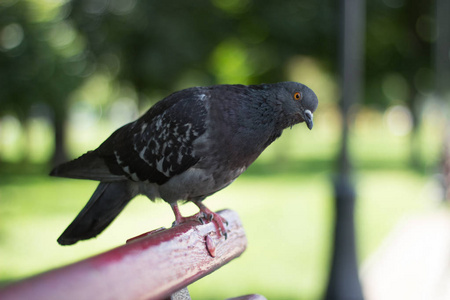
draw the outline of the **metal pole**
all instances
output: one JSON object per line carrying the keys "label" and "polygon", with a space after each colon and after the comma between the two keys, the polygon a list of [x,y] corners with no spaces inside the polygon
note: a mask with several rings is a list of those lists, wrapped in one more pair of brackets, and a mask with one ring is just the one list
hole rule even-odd
{"label": "metal pole", "polygon": [[340,108],[343,122],[342,127],[342,136],[340,153],[337,158],[337,175],[334,180],[335,202],[336,207],[334,239],[332,262],[325,299],[330,300],[363,300],[363,294],[359,279],[355,240],[354,209],[356,197],[355,190],[351,179],[352,167],[348,145],[348,137],[350,118],[350,110],[360,97],[363,75],[364,42],[365,24],[365,0],[340,0],[340,39],[339,58],[340,86],[342,90],[342,97],[340,101]]}
{"label": "metal pole", "polygon": [[435,52],[435,61],[436,83],[436,93],[438,98],[445,103],[445,100],[450,100],[450,89],[449,85],[450,79],[450,7],[450,0],[436,0],[436,10],[437,36]]}

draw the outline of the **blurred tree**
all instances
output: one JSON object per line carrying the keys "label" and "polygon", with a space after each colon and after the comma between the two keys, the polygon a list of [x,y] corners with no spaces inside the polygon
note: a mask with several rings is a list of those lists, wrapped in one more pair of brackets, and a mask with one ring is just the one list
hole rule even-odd
{"label": "blurred tree", "polygon": [[419,167],[420,163],[419,145],[417,141],[417,135],[420,118],[421,107],[426,97],[430,95],[433,81],[431,68],[432,62],[431,49],[436,37],[434,26],[434,20],[431,14],[432,6],[428,0],[413,1],[393,0],[386,0],[382,1],[368,1],[366,56],[367,76],[366,80],[367,84],[365,96],[365,104],[375,106],[383,109],[390,105],[399,104],[407,106],[412,114],[412,124],[410,161],[412,166]]}
{"label": "blurred tree", "polygon": [[[2,111],[12,111],[24,120],[32,103],[46,103],[53,108],[55,115],[57,153],[63,153],[62,130],[67,108],[68,95],[77,88],[83,78],[97,69],[108,70],[112,77],[131,85],[137,92],[141,105],[146,98],[157,99],[176,89],[199,84],[230,83],[254,83],[286,80],[288,65],[295,64],[294,56],[302,55],[315,58],[332,74],[336,69],[336,46],[337,42],[336,1],[289,0],[285,1],[221,0],[188,1],[82,0],[43,2],[32,0],[4,0],[0,5],[1,20],[0,61],[3,67],[0,71]],[[421,97],[429,91],[431,78],[430,48],[437,34],[431,30],[435,22],[430,13],[430,4],[426,1],[383,0],[368,3],[366,54],[366,92],[363,104],[384,108],[394,103],[407,105],[414,114],[416,123]]]}
{"label": "blurred tree", "polygon": [[67,99],[71,92],[79,86],[88,68],[87,59],[82,41],[72,26],[65,19],[64,11],[60,10],[58,6],[50,7],[30,1],[5,1],[0,4],[0,97],[1,107],[0,114],[12,113],[18,117],[21,122],[25,122],[30,113],[30,109],[34,103],[39,103],[49,106],[53,113],[52,120],[55,130],[55,150],[53,156],[54,162],[60,162],[67,158],[64,139],[65,120],[67,115]]}
{"label": "blurred tree", "polygon": [[167,1],[75,0],[70,3],[72,7],[71,16],[79,30],[86,36],[89,47],[99,63],[103,63],[116,72],[118,79],[131,82],[142,99],[147,95],[158,94],[158,90],[163,90],[165,94],[171,90],[189,85],[221,83],[249,83],[279,81],[286,78],[285,72],[286,64],[292,56],[300,54],[319,56],[331,63],[333,56],[334,27],[330,26],[334,18],[331,6],[324,1],[282,1],[268,0],[261,2],[247,0],[239,1]]}

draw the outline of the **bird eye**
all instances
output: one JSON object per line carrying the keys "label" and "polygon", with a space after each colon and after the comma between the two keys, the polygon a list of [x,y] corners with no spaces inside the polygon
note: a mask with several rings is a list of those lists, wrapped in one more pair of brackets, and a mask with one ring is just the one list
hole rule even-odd
{"label": "bird eye", "polygon": [[296,92],[293,97],[294,97],[295,100],[301,100],[302,98],[302,94],[300,92]]}

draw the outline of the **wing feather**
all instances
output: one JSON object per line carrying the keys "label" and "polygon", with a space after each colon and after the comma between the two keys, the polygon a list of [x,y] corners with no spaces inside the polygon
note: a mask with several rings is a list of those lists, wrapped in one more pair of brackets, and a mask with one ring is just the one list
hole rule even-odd
{"label": "wing feather", "polygon": [[95,150],[87,153],[79,158],[55,168],[50,175],[56,176],[107,181],[122,180],[126,178],[136,181],[147,181],[162,184],[174,176],[183,172],[195,164],[200,158],[195,155],[194,141],[206,132],[206,123],[207,109],[205,92],[200,88],[193,88],[174,93],[156,104],[137,120],[118,129],[104,142]]}

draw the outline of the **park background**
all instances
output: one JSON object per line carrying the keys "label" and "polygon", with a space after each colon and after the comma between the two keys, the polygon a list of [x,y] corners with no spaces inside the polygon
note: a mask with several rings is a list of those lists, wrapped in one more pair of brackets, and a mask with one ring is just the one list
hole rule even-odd
{"label": "park background", "polygon": [[[96,182],[50,178],[46,175],[56,163],[78,156],[96,147],[118,127],[135,119],[157,101],[177,90],[193,86],[231,83],[252,84],[290,80],[304,83],[315,91],[319,99],[312,132],[302,124],[285,131],[235,183],[207,199],[205,203],[213,210],[231,208],[239,213],[248,237],[248,248],[240,258],[189,287],[194,299],[218,299],[257,292],[271,299],[320,299],[326,288],[331,260],[334,212],[333,186],[344,121],[350,125],[349,147],[357,196],[355,212],[358,260],[363,276],[364,266],[399,222],[411,216],[445,209],[442,171],[448,98],[437,93],[435,48],[439,33],[436,18],[436,3],[428,1],[384,0],[367,1],[365,9],[363,89],[357,102],[352,105],[347,119],[343,119],[338,106],[342,93],[338,75],[339,1],[213,0],[209,1],[65,0],[2,0],[0,4],[0,286],[87,257],[125,243],[127,239],[152,229],[171,225],[174,215],[164,202],[151,203],[144,196],[132,201],[108,229],[97,238],[68,247],[58,246],[56,239],[85,204],[96,186]],[[184,214],[194,213],[196,209],[188,203],[180,208]]]}

